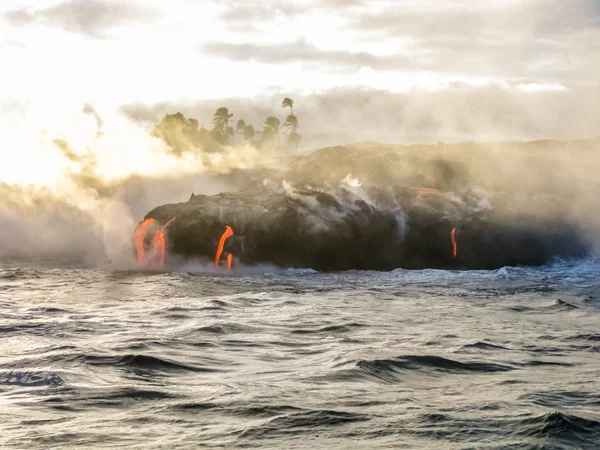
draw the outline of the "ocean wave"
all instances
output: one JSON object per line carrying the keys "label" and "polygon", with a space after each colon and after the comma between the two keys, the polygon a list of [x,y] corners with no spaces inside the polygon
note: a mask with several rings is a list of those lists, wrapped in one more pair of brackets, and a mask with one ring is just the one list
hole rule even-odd
{"label": "ocean wave", "polygon": [[348,324],[330,325],[314,329],[304,328],[298,328],[291,330],[291,334],[319,334],[323,333],[327,334],[348,333],[355,329],[364,327],[369,325],[359,323],[346,323]]}
{"label": "ocean wave", "polygon": [[600,442],[600,422],[598,421],[556,411],[553,411],[542,415],[520,420],[515,424],[518,428],[517,433],[529,436],[566,440],[572,443],[590,442],[590,438]]}
{"label": "ocean wave", "polygon": [[437,372],[446,373],[487,373],[504,372],[514,370],[514,367],[495,363],[479,362],[472,361],[468,362],[462,362],[437,356],[423,355],[411,355],[407,356],[400,356],[394,359],[374,360],[362,360],[357,363],[357,367],[366,373],[371,375],[384,381],[400,381],[402,372],[407,371],[416,371],[428,373],[433,373]]}
{"label": "ocean wave", "polygon": [[594,392],[578,391],[546,391],[544,392],[535,392],[523,394],[519,398],[537,405],[554,408],[579,407],[584,407],[588,406],[592,407],[596,407],[600,406],[600,395]]}
{"label": "ocean wave", "polygon": [[514,418],[474,418],[470,417],[462,418],[446,414],[434,413],[421,415],[419,419],[420,425],[408,429],[412,435],[446,440],[460,443],[494,441],[501,439],[505,443],[498,447],[482,447],[486,448],[550,448],[554,449],[575,448],[594,449],[600,437],[600,422],[575,415],[553,411],[538,415],[530,415]]}
{"label": "ocean wave", "polygon": [[100,356],[84,355],[82,359],[86,364],[93,365],[111,366],[124,368],[141,369],[149,371],[164,371],[162,372],[175,371],[207,372],[216,370],[194,365],[187,364],[153,356],[140,354],[128,354],[117,356]]}
{"label": "ocean wave", "polygon": [[34,387],[40,387],[59,386],[64,385],[64,379],[59,375],[55,373],[42,371],[10,371],[6,372],[0,372],[0,385],[7,386]]}
{"label": "ocean wave", "polygon": [[317,430],[321,429],[325,430],[331,427],[340,426],[352,423],[368,421],[371,418],[365,414],[361,414],[344,411],[330,410],[313,410],[311,411],[305,411],[295,412],[277,417],[264,424],[246,429],[240,434],[240,438],[245,439],[251,439],[275,437],[290,435],[304,434],[309,430],[313,433]]}
{"label": "ocean wave", "polygon": [[509,350],[508,348],[503,346],[490,343],[488,342],[478,341],[472,344],[466,344],[461,347],[461,349],[466,350],[476,349],[479,350]]}

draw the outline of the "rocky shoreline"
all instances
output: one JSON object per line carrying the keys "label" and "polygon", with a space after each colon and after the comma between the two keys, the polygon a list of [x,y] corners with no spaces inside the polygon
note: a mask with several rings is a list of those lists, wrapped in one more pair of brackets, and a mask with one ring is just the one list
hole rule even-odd
{"label": "rocky shoreline", "polygon": [[[556,257],[578,257],[586,254],[585,240],[575,225],[565,221],[554,220],[546,221],[525,217],[509,217],[497,210],[482,211],[455,194],[438,192],[431,189],[373,189],[356,192],[343,187],[333,192],[318,190],[290,190],[225,193],[213,196],[192,195],[188,202],[159,206],[148,213],[146,219],[153,218],[158,227],[176,218],[165,231],[168,254],[184,258],[203,258],[213,261],[220,239],[229,225],[234,235],[224,241],[222,264],[230,253],[235,265],[273,264],[282,267],[309,268],[325,271],[352,270],[378,270],[439,268],[444,269],[492,269],[507,266],[543,264]],[[146,245],[151,245],[151,232],[146,235]]]}

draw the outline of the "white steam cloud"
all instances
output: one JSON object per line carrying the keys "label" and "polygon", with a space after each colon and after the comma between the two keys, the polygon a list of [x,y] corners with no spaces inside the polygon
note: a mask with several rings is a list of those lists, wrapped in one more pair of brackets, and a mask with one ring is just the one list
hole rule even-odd
{"label": "white steam cloud", "polygon": [[227,148],[220,154],[203,154],[201,149],[194,153],[188,152],[177,158],[161,140],[153,137],[147,131],[121,115],[112,113],[102,114],[91,105],[86,104],[60,117],[53,117],[40,111],[29,111],[25,117],[4,118],[0,123],[1,144],[6,154],[0,168],[0,247],[0,258],[53,259],[82,261],[95,265],[109,263],[122,267],[132,266],[134,260],[131,239],[132,230],[148,211],[159,204],[186,201],[192,192],[199,194],[214,194],[228,189],[230,183],[222,176],[232,170],[254,167],[263,157],[252,147]]}

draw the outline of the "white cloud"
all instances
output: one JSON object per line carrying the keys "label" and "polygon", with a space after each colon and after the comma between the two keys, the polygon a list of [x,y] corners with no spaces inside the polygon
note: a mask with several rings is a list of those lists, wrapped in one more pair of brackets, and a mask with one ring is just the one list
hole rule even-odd
{"label": "white cloud", "polygon": [[543,84],[532,82],[534,83],[523,83],[518,85],[516,88],[526,92],[533,92],[554,91],[564,91],[569,90],[565,86],[558,84]]}

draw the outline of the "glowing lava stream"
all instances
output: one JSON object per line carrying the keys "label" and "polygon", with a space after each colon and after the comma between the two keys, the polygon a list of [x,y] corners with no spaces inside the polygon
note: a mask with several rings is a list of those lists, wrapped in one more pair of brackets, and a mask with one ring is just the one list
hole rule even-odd
{"label": "glowing lava stream", "polygon": [[419,196],[428,195],[443,195],[443,193],[436,189],[430,188],[422,188],[418,190],[418,194]]}
{"label": "glowing lava stream", "polygon": [[231,270],[232,264],[233,255],[230,252],[227,257],[227,267],[230,271]]}
{"label": "glowing lava stream", "polygon": [[[226,229],[219,241],[215,257],[215,267],[219,267],[219,262],[222,254],[225,242],[228,238],[234,235],[234,234],[230,226],[226,226]],[[228,267],[230,266],[229,259],[228,261]]]}
{"label": "glowing lava stream", "polygon": [[144,242],[146,234],[150,226],[154,223],[154,219],[148,218],[138,224],[135,229],[133,234],[134,242],[136,250],[136,256],[138,264],[143,265],[145,261],[144,246]]}
{"label": "glowing lava stream", "polygon": [[453,228],[451,232],[451,236],[453,247],[453,258],[456,258],[457,254],[457,247],[455,235],[456,233],[456,228]]}
{"label": "glowing lava stream", "polygon": [[157,258],[161,267],[164,267],[165,259],[166,244],[164,231],[175,219],[174,217],[159,229],[155,234],[153,240],[153,247],[154,251],[155,263]]}

